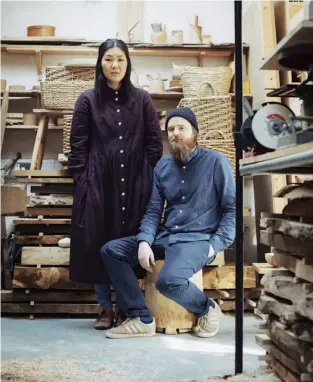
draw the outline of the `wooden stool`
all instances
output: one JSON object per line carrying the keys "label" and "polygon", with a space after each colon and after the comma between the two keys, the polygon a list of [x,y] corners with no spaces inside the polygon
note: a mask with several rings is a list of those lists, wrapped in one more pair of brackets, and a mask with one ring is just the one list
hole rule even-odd
{"label": "wooden stool", "polygon": [[[145,302],[156,321],[157,332],[164,332],[167,334],[175,334],[185,332],[190,332],[196,321],[195,316],[173,301],[160,294],[157,290],[155,284],[159,274],[164,264],[164,260],[157,260],[152,274],[147,272],[145,276]],[[203,290],[202,275],[202,269],[190,279],[199,289]]]}

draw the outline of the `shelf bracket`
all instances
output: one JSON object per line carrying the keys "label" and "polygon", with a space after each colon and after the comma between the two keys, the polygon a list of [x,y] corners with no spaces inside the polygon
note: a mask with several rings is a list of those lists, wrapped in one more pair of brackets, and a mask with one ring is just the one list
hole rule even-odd
{"label": "shelf bracket", "polygon": [[36,49],[35,52],[36,66],[38,77],[38,82],[40,83],[42,79],[42,53],[40,49]]}

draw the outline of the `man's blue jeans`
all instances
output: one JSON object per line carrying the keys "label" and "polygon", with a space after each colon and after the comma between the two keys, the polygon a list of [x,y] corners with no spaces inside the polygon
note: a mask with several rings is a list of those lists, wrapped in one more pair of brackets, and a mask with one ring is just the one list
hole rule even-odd
{"label": "man's blue jeans", "polygon": [[[177,243],[169,245],[168,239],[160,239],[153,242],[152,249],[156,260],[161,259],[166,259],[156,282],[156,287],[160,293],[182,306],[197,317],[200,317],[208,312],[210,306],[214,306],[214,303],[193,283],[188,280],[207,264],[213,261],[215,256],[208,258],[210,246],[209,241],[204,241]],[[135,236],[130,236],[125,238],[114,240],[107,243],[101,248],[101,257],[110,276],[110,280],[116,293],[116,299],[120,308],[125,312],[128,317],[142,316],[146,316],[150,314],[136,276],[133,270],[139,265],[138,256],[138,244]]]}
{"label": "man's blue jeans", "polygon": [[102,309],[112,308],[111,293],[111,289],[110,285],[98,284],[96,284],[94,285],[96,294],[97,301],[100,306],[101,310]]}

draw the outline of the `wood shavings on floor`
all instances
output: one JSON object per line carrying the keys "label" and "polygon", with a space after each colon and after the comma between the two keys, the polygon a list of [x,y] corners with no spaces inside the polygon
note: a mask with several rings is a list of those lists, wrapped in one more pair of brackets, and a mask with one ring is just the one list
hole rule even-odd
{"label": "wood shavings on floor", "polygon": [[272,371],[267,368],[259,368],[258,369],[251,373],[247,373],[240,374],[233,376],[228,375],[222,377],[218,377],[199,380],[189,381],[190,382],[216,382],[220,381],[233,382],[279,382],[281,381]]}

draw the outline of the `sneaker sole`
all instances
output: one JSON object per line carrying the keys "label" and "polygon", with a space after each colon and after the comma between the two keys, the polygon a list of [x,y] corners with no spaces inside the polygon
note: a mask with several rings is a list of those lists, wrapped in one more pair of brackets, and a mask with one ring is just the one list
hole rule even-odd
{"label": "sneaker sole", "polygon": [[139,337],[151,337],[156,335],[156,333],[147,333],[129,334],[123,334],[111,333],[107,332],[106,335],[107,338],[116,339],[132,338]]}

